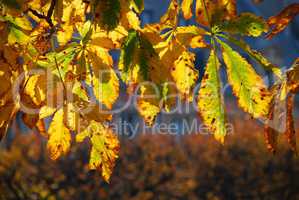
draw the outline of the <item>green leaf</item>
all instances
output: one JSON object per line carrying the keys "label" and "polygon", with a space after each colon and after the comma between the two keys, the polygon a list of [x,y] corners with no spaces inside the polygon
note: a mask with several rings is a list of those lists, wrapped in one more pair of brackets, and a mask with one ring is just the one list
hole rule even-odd
{"label": "green leaf", "polygon": [[127,73],[133,61],[134,52],[137,47],[138,37],[138,33],[134,30],[130,30],[128,35],[125,41],[121,50],[120,58],[120,62],[123,67],[123,71]]}
{"label": "green leaf", "polygon": [[73,61],[78,52],[78,44],[76,43],[71,43],[67,48],[59,52],[51,52],[46,55],[46,59],[45,60],[41,60],[41,59],[37,61],[37,65],[40,67],[44,68],[48,68],[52,70],[52,73],[59,77],[59,74],[57,70],[56,64],[57,64],[61,74],[62,74],[63,79],[65,75],[69,68],[70,63]]}
{"label": "green leaf", "polygon": [[106,0],[104,1],[99,1],[97,6],[96,15],[95,14],[96,18],[97,21],[97,16],[99,16],[99,22],[102,27],[109,31],[114,29],[118,26],[120,18],[120,14],[121,10],[120,0]]}
{"label": "green leaf", "polygon": [[147,38],[133,30],[131,30],[122,48],[120,58],[119,67],[122,72],[122,79],[126,82],[129,80],[133,81],[133,79],[140,79],[147,80],[149,76],[149,71],[150,63],[152,58],[158,58],[158,56],[154,49],[152,45]]}
{"label": "green leaf", "polygon": [[228,81],[232,87],[234,93],[238,98],[238,102],[240,106],[245,111],[251,114],[254,118],[262,117],[266,116],[268,112],[271,99],[271,95],[264,84],[263,79],[257,74],[253,68],[239,53],[235,51],[228,45],[222,41],[218,40],[222,47],[223,53],[223,58],[227,68]]}
{"label": "green leaf", "polygon": [[210,54],[206,68],[205,74],[202,81],[201,86],[199,93],[198,100],[198,105],[199,111],[202,117],[203,121],[210,131],[214,133],[215,138],[222,143],[224,143],[224,139],[226,134],[225,120],[224,107],[223,98],[221,94],[221,85],[220,78],[218,74],[219,66],[220,68],[220,63],[218,59],[214,50],[212,50]]}

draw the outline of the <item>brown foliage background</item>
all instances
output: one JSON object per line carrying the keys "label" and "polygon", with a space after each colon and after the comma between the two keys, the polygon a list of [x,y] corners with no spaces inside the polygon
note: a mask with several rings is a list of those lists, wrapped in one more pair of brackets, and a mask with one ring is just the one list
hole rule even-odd
{"label": "brown foliage background", "polygon": [[282,141],[279,145],[279,152],[275,155],[270,154],[266,149],[263,138],[263,130],[254,122],[235,123],[236,133],[228,137],[224,146],[216,142],[212,136],[194,135],[177,137],[166,135],[142,135],[132,140],[121,138],[121,153],[109,185],[105,183],[97,172],[89,171],[87,166],[88,160],[88,145],[74,146],[69,155],[56,162],[50,160],[45,149],[45,140],[36,134],[17,134],[13,142],[0,151],[0,199],[143,199],[268,199],[299,199],[299,161]]}

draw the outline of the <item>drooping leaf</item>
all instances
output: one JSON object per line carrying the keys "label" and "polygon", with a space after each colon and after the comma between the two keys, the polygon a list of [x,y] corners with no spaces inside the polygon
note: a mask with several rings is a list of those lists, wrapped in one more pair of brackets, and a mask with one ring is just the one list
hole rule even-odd
{"label": "drooping leaf", "polygon": [[184,18],[188,20],[188,19],[192,18],[193,15],[192,10],[193,0],[183,0],[181,6]]}
{"label": "drooping leaf", "polygon": [[131,66],[132,62],[133,62],[133,58],[136,47],[137,49],[138,38],[137,34],[138,35],[136,31],[131,30],[128,35],[124,43],[121,51],[120,60],[120,68],[124,70],[124,72],[127,72]]}
{"label": "drooping leaf", "polygon": [[159,96],[159,91],[155,90],[158,89],[154,86],[149,84],[150,85],[146,84],[140,87],[140,91],[137,91],[140,93],[137,100],[137,109],[140,114],[143,118],[146,124],[150,126],[152,126],[155,120],[157,115],[160,111],[159,102],[160,97]]}
{"label": "drooping leaf", "polygon": [[292,92],[293,93],[297,93],[299,90],[299,59],[298,57],[290,69],[286,72],[287,76],[287,85],[288,91]]}
{"label": "drooping leaf", "polygon": [[171,71],[171,74],[176,84],[179,91],[182,95],[183,99],[187,99],[192,102],[193,89],[195,85],[198,78],[198,72],[195,68],[194,63],[195,59],[195,55],[190,52],[186,51],[177,59],[179,60],[175,61],[174,65]]}
{"label": "drooping leaf", "polygon": [[294,94],[290,94],[287,98],[287,108],[286,129],[285,134],[287,138],[287,140],[291,148],[295,153],[297,152],[296,141],[296,136],[294,120],[293,112],[294,102],[295,97]]}
{"label": "drooping leaf", "polygon": [[241,108],[243,108],[246,112],[250,113],[253,117],[257,118],[266,116],[268,112],[269,106],[271,100],[271,96],[264,83],[262,78],[258,75],[250,64],[237,52],[233,50],[230,46],[223,42],[219,40],[222,47],[223,53],[223,58],[225,63],[227,67],[228,80],[233,89],[234,95],[238,97],[238,102]]}
{"label": "drooping leaf", "polygon": [[294,3],[292,4],[291,4],[282,10],[278,15],[270,17],[268,20],[268,24],[272,29],[269,35],[268,34],[268,39],[270,39],[274,36],[281,32],[286,28],[293,18],[295,18],[299,13],[299,3]]}
{"label": "drooping leaf", "polygon": [[117,137],[113,134],[111,130],[102,124],[94,121],[91,121],[89,125],[85,130],[80,133],[76,135],[76,141],[81,142],[87,137],[89,138],[92,146],[90,154],[89,167],[91,169],[96,169],[101,171],[103,177],[106,182],[110,182],[109,181],[115,162],[118,157],[119,147],[119,143]]}
{"label": "drooping leaf", "polygon": [[223,98],[221,94],[221,85],[220,78],[218,74],[219,66],[220,68],[220,63],[218,59],[214,50],[212,50],[206,66],[205,74],[202,81],[201,86],[199,93],[198,100],[198,108],[203,120],[205,124],[214,135],[216,139],[222,143],[224,143],[224,139],[226,135],[226,129]]}
{"label": "drooping leaf", "polygon": [[275,102],[273,101],[272,100],[271,105],[269,111],[268,115],[267,113],[267,118],[265,122],[264,132],[264,136],[267,147],[267,148],[270,152],[274,154],[276,152],[277,146],[278,134],[274,127],[273,126],[274,115],[275,109]]}
{"label": "drooping leaf", "polygon": [[160,20],[160,24],[161,24],[165,27],[172,26],[176,25],[178,22],[179,7],[178,0],[171,0],[167,12],[162,16]]}
{"label": "drooping leaf", "polygon": [[111,108],[113,104],[117,99],[119,95],[119,81],[112,67],[112,59],[108,53],[104,54],[105,59],[101,59],[104,50],[100,50],[99,47],[91,46],[88,49],[88,53],[87,57],[93,69],[92,84],[94,93],[97,99],[98,100],[109,108]]}
{"label": "drooping leaf", "polygon": [[66,154],[69,150],[71,143],[71,135],[69,129],[65,126],[64,121],[64,115],[68,113],[64,113],[64,109],[60,108],[54,115],[54,116],[48,130],[49,139],[47,144],[47,148],[49,151],[51,159],[55,160],[59,158],[61,155]]}

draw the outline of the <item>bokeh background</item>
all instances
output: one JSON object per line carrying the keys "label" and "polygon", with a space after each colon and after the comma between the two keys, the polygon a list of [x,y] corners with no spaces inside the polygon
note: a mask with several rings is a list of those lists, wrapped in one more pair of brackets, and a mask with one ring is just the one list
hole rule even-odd
{"label": "bokeh background", "polygon": [[[291,152],[286,144],[284,135],[279,136],[280,141],[276,155],[272,155],[267,151],[263,136],[263,124],[253,120],[237,108],[235,100],[228,90],[226,95],[229,118],[234,128],[233,134],[228,136],[224,146],[216,142],[211,135],[191,134],[186,135],[183,129],[179,129],[177,135],[142,133],[118,132],[121,143],[120,156],[109,184],[105,183],[98,172],[88,170],[89,143],[74,144],[69,155],[55,162],[50,160],[46,150],[46,140],[34,130],[29,130],[21,121],[21,112],[13,123],[6,138],[0,145],[0,199],[134,199],[138,200],[155,199],[209,199],[213,200],[224,199],[276,199],[280,200],[289,199],[293,200],[299,199],[299,158]],[[254,48],[262,52],[270,60],[284,69],[290,67],[295,58],[299,57],[299,17],[296,18],[286,30],[270,41],[263,38],[246,38],[247,42]],[[260,3],[256,4],[249,0],[238,0],[238,11],[248,11],[267,18],[278,13],[281,9],[299,0],[265,0]],[[158,22],[162,14],[167,10],[169,0],[145,0],[145,10],[142,16],[143,24]],[[179,127],[184,119],[191,122],[199,117],[195,111],[158,116],[157,123],[168,122],[175,122]],[[131,107],[121,113],[115,115],[113,121],[134,124],[143,123],[135,108]],[[196,50],[196,65],[199,72],[203,73],[208,52],[204,50]],[[123,92],[115,107],[123,105],[127,98],[123,87]],[[194,20],[186,21],[181,19],[181,25],[193,24]],[[259,66],[255,66],[257,70],[267,78],[267,74]],[[298,127],[298,100],[296,106],[296,123]]]}

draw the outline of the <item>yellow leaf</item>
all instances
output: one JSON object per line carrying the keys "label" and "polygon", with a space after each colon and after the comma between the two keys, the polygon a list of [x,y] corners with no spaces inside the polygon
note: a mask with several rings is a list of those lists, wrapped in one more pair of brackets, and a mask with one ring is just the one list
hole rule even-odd
{"label": "yellow leaf", "polygon": [[27,94],[31,97],[33,102],[37,105],[40,105],[46,98],[46,85],[45,78],[47,78],[43,75],[34,75],[30,77],[29,77],[25,88],[24,91]]}
{"label": "yellow leaf", "polygon": [[50,116],[55,113],[56,110],[57,109],[49,106],[44,105],[46,106],[41,107],[39,114],[39,118],[42,119]]}
{"label": "yellow leaf", "polygon": [[184,18],[188,20],[188,19],[192,18],[192,8],[193,0],[183,0],[182,3],[182,5],[181,5]]}
{"label": "yellow leaf", "polygon": [[160,24],[164,25],[165,26],[172,26],[177,24],[178,22],[178,18],[179,8],[178,1],[176,0],[171,0],[169,7],[166,13],[162,16],[160,20]]}
{"label": "yellow leaf", "polygon": [[179,43],[187,47],[196,48],[203,48],[208,46],[204,39],[204,35],[209,34],[204,30],[195,26],[186,26],[184,27],[177,27],[175,32],[175,36]]}
{"label": "yellow leaf", "polygon": [[185,51],[175,62],[174,66],[171,71],[171,74],[176,84],[179,91],[182,95],[183,99],[187,99],[192,102],[193,89],[195,85],[198,78],[198,72],[195,68],[194,66],[195,56],[192,52]]}
{"label": "yellow leaf", "polygon": [[54,115],[52,122],[50,124],[48,131],[49,139],[47,144],[47,148],[49,151],[51,159],[55,160],[59,158],[61,155],[66,154],[69,150],[71,143],[71,135],[69,129],[65,126],[64,121],[64,112],[63,108],[60,108]]}
{"label": "yellow leaf", "polygon": [[205,74],[202,81],[201,86],[199,93],[198,100],[198,108],[204,123],[214,135],[216,139],[222,143],[224,143],[224,139],[226,134],[224,107],[223,98],[221,92],[221,85],[220,78],[218,74],[219,66],[220,68],[220,63],[216,55],[214,50],[212,50],[205,70]]}
{"label": "yellow leaf", "polygon": [[10,123],[11,119],[14,117],[18,110],[18,105],[17,105],[11,100],[7,102],[6,101],[5,105],[1,106],[0,109],[0,140],[4,137],[6,133]]}
{"label": "yellow leaf", "polygon": [[93,79],[92,77],[93,86],[93,90],[96,97],[100,102],[104,104],[109,108],[111,108],[114,103],[117,99],[119,94],[119,82],[117,77],[112,67],[113,66],[108,65],[101,60],[93,51],[88,54],[88,58],[92,65],[94,72]]}
{"label": "yellow leaf", "polygon": [[79,123],[79,114],[77,109],[74,105],[73,103],[67,103],[64,107],[64,123],[67,128],[73,131],[77,130]]}
{"label": "yellow leaf", "polygon": [[93,121],[91,121],[89,126],[85,130],[80,133],[76,135],[76,142],[83,142],[84,138],[89,137],[92,145],[90,156],[89,165],[89,169],[96,169],[101,171],[103,177],[106,182],[109,182],[115,162],[118,157],[119,149],[119,142],[117,138],[109,128],[100,123]]}
{"label": "yellow leaf", "polygon": [[236,9],[236,0],[196,0],[196,18],[199,23],[206,26],[211,26],[215,24],[220,23],[224,20],[228,20],[232,19],[237,16],[235,15],[237,14]]}
{"label": "yellow leaf", "polygon": [[138,96],[137,103],[137,109],[140,114],[143,118],[147,125],[152,126],[155,120],[157,115],[160,111],[159,103],[159,91],[156,91],[156,88],[151,85],[142,85],[140,88],[140,95]]}

